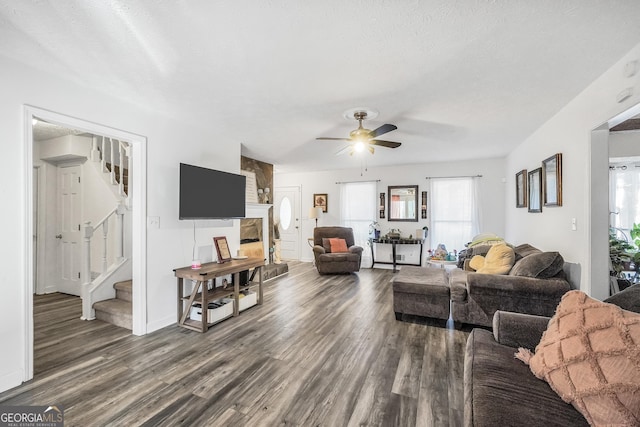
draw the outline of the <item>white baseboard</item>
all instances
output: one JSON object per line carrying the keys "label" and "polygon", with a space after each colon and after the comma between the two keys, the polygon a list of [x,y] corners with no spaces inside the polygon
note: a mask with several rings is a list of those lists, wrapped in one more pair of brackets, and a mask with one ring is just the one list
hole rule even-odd
{"label": "white baseboard", "polygon": [[24,379],[24,373],[22,370],[18,370],[4,375],[4,376],[0,377],[0,393],[10,389],[18,386],[22,384]]}
{"label": "white baseboard", "polygon": [[175,313],[173,316],[168,316],[164,318],[151,322],[147,323],[147,334],[171,325],[177,323],[177,318]]}

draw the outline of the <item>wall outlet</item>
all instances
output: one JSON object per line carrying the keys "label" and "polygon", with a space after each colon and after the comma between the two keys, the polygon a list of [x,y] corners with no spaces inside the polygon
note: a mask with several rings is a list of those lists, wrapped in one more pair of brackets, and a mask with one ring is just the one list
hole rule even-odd
{"label": "wall outlet", "polygon": [[571,229],[572,231],[576,231],[577,229],[577,220],[576,218],[572,218],[571,221]]}

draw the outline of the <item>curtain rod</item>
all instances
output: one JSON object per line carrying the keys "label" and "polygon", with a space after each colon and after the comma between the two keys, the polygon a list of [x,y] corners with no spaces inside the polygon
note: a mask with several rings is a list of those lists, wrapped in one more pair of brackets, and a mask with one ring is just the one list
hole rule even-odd
{"label": "curtain rod", "polygon": [[354,181],[341,181],[335,182],[335,184],[339,184],[356,183],[374,182],[380,182],[381,180],[377,179],[379,180],[372,180]]}
{"label": "curtain rod", "polygon": [[471,175],[451,176],[427,176],[426,179],[437,179],[456,178],[480,178],[484,176],[480,174],[477,175]]}

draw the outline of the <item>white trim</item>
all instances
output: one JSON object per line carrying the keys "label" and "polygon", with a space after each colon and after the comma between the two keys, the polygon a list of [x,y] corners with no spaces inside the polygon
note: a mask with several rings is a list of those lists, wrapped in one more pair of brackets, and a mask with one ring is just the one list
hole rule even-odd
{"label": "white trim", "polygon": [[33,378],[34,350],[33,299],[34,288],[33,267],[33,185],[33,136],[32,132],[33,122],[33,112],[28,107],[24,107],[24,132],[25,138],[23,142],[23,147],[25,178],[25,188],[23,193],[25,196],[25,215],[23,215],[23,230],[25,230],[25,245],[24,249],[25,269],[25,284],[22,288],[22,302],[24,309],[24,315],[22,328],[24,332],[25,339],[23,353],[24,368],[22,381],[27,381]]}
{"label": "white trim", "polygon": [[175,314],[149,323],[146,326],[147,333],[151,333],[155,331],[166,327],[173,324],[176,325],[176,319]]}
{"label": "white trim", "polygon": [[262,227],[262,232],[263,252],[265,259],[269,260],[269,248],[271,243],[269,240],[269,210],[274,205],[268,204],[246,203],[245,219],[259,218],[263,220],[261,221]]}
{"label": "white trim", "polygon": [[32,244],[33,228],[32,222],[33,208],[32,198],[33,186],[32,178],[33,160],[33,141],[32,122],[34,115],[49,122],[95,134],[103,135],[130,142],[133,148],[133,160],[132,193],[133,201],[132,224],[132,271],[134,304],[133,305],[133,335],[145,335],[147,328],[146,272],[146,180],[147,170],[146,153],[146,137],[28,105],[24,105],[24,131],[23,150],[25,175],[24,204],[26,211],[23,220],[22,227],[25,232],[25,245],[23,254],[25,259],[25,285],[22,289],[22,301],[24,308],[23,328],[25,337],[24,359],[24,382],[33,377],[34,346],[33,341],[33,293],[34,289],[33,272]]}

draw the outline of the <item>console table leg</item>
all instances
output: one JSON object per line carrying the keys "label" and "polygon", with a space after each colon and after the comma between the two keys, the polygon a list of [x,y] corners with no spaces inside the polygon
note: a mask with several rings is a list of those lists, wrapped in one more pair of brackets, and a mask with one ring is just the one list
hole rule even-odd
{"label": "console table leg", "polygon": [[396,245],[394,241],[392,244],[392,255],[393,269],[393,273],[395,273],[397,272],[396,265]]}

